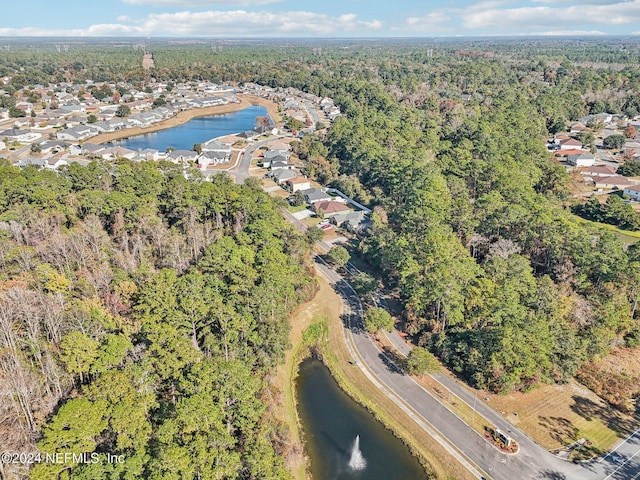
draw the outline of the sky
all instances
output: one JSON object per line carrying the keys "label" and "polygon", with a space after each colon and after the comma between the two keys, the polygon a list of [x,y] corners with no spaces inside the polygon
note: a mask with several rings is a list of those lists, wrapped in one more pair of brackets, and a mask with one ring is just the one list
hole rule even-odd
{"label": "sky", "polygon": [[0,36],[12,37],[19,36],[206,37],[222,38],[309,37],[327,38],[495,36],[532,35],[640,35],[640,0],[380,0],[126,0],[24,0],[4,2],[0,22]]}

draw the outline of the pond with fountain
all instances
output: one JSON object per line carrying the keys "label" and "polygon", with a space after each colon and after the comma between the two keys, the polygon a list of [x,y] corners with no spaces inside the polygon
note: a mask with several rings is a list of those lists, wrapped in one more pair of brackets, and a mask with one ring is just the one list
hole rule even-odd
{"label": "pond with fountain", "polygon": [[307,359],[301,363],[296,388],[299,414],[305,437],[305,447],[310,460],[310,469],[313,480],[410,480],[426,479],[428,476],[416,458],[412,456],[407,446],[374,418],[372,414],[355,402],[342,391],[326,367],[319,360]]}

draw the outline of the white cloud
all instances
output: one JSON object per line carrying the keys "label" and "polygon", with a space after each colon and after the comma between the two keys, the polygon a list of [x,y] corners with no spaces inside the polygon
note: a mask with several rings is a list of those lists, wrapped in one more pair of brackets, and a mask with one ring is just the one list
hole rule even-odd
{"label": "white cloud", "polygon": [[327,36],[337,34],[359,33],[380,30],[384,25],[378,20],[367,21],[359,20],[355,14],[346,14],[337,17],[305,11],[277,12],[249,12],[242,10],[234,11],[216,11],[194,12],[187,11],[175,13],[151,14],[139,21],[120,17],[120,23],[92,25],[85,29],[63,30],[54,29],[50,30],[29,28],[0,28],[0,36],[199,36],[222,37],[266,37],[289,36]]}
{"label": "white cloud", "polygon": [[433,12],[426,15],[419,17],[411,17],[406,20],[406,24],[418,26],[424,24],[431,25],[435,25],[447,22],[450,20],[450,17],[445,14],[441,12]]}
{"label": "white cloud", "polygon": [[606,35],[606,33],[601,31],[593,30],[588,31],[582,30],[557,30],[555,31],[536,32],[527,35],[555,36],[595,36]]}
{"label": "white cloud", "polygon": [[253,5],[263,5],[273,3],[278,3],[284,0],[122,0],[124,3],[138,5],[146,5],[162,7],[174,6],[177,7],[203,6],[226,5],[244,6]]}
{"label": "white cloud", "polygon": [[391,29],[398,31],[418,31],[427,33],[430,32],[441,32],[448,31],[452,28],[448,24],[451,19],[448,15],[441,11],[435,11],[419,17],[410,17],[406,19],[404,24],[399,26],[395,26]]}
{"label": "white cloud", "polygon": [[472,9],[462,12],[463,26],[469,29],[484,29],[495,28],[502,31],[506,29],[540,27],[552,28],[557,25],[568,26],[595,25],[623,25],[640,23],[640,0],[630,2],[602,5],[573,5],[565,7],[538,6],[534,7],[502,8],[496,8],[485,10]]}
{"label": "white cloud", "polygon": [[532,0],[533,3],[557,4],[560,5],[564,4],[577,5],[582,5],[586,4],[595,5],[607,5],[625,3],[632,3],[634,0]]}

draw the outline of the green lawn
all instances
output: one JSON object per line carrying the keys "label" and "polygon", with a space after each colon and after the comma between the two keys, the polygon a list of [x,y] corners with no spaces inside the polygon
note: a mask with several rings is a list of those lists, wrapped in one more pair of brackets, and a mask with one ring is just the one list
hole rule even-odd
{"label": "green lawn", "polygon": [[303,205],[298,206],[288,205],[286,209],[292,213],[296,213],[304,210],[307,209],[307,205],[303,204]]}
{"label": "green lawn", "polygon": [[637,243],[640,239],[640,231],[634,231],[624,230],[617,227],[613,225],[597,222],[591,221],[578,216],[579,215],[571,214],[579,222],[585,224],[590,224],[607,230],[613,233],[620,238],[621,242],[626,245],[631,245]]}

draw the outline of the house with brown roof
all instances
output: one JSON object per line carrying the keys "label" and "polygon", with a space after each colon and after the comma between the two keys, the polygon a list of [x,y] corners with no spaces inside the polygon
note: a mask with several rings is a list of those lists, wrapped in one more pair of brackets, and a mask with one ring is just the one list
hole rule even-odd
{"label": "house with brown roof", "polygon": [[301,176],[297,176],[284,182],[287,189],[294,193],[298,191],[305,190],[311,188],[311,180],[305,177]]}
{"label": "house with brown roof", "polygon": [[612,189],[622,189],[638,184],[626,177],[619,175],[612,175],[610,176],[606,176],[598,177],[594,178],[595,187],[599,189],[607,188]]}
{"label": "house with brown roof", "polygon": [[567,157],[567,158],[572,155],[579,155],[583,153],[584,153],[584,151],[580,149],[571,149],[569,150],[557,150],[554,152],[554,156],[559,157]]}
{"label": "house with brown roof", "polygon": [[581,168],[578,172],[582,175],[591,177],[610,176],[616,174],[617,168],[611,165],[596,165],[598,166],[593,166]]}
{"label": "house with brown roof", "polygon": [[324,216],[329,218],[337,214],[350,212],[351,210],[348,205],[344,203],[335,201],[321,201],[313,204],[313,210],[317,213],[320,209]]}
{"label": "house with brown roof", "polygon": [[582,144],[579,140],[573,138],[569,138],[561,141],[560,142],[560,150],[566,150],[581,149],[583,145]]}
{"label": "house with brown roof", "polygon": [[581,122],[576,122],[572,124],[570,129],[570,133],[579,133],[585,130],[586,128],[586,126]]}

